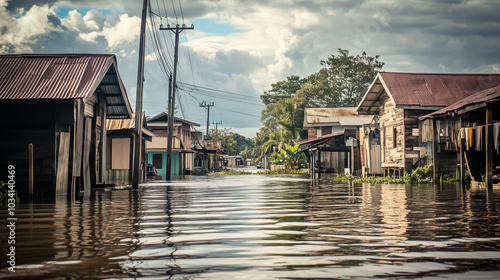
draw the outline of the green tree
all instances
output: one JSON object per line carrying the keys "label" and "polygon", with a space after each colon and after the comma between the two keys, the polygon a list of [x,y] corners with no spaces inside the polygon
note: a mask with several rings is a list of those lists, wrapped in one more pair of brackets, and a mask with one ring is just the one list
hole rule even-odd
{"label": "green tree", "polygon": [[326,106],[356,106],[361,100],[366,91],[378,72],[381,70],[385,63],[378,60],[379,56],[371,57],[364,52],[360,55],[350,55],[348,50],[338,48],[338,56],[332,55],[326,60],[323,60],[319,63],[324,67],[319,71],[318,76],[330,89],[330,99],[336,103],[330,104]]}
{"label": "green tree", "polygon": [[265,105],[278,102],[280,100],[287,99],[291,97],[301,88],[302,84],[306,83],[308,79],[302,78],[298,76],[293,75],[288,77],[286,81],[281,81],[271,84],[271,90],[266,91],[260,96],[262,101]]}
{"label": "green tree", "polygon": [[379,55],[370,58],[364,51],[361,55],[351,56],[348,50],[338,49],[338,55],[332,55],[320,62],[322,69],[305,79],[297,76],[290,76],[284,81],[273,83],[270,90],[264,92],[261,98],[266,107],[261,113],[261,120],[264,126],[257,135],[256,145],[261,146],[260,153],[269,153],[271,147],[275,146],[279,149],[286,144],[291,144],[293,140],[307,137],[307,131],[303,130],[304,114],[305,108],[312,107],[333,107],[356,106],[359,102],[376,75],[382,68],[385,63],[378,61]]}
{"label": "green tree", "polygon": [[210,136],[210,139],[221,141],[223,147],[226,148],[229,155],[237,155],[241,153],[241,151],[245,150],[248,145],[248,150],[253,150],[255,144],[253,140],[239,134],[231,132],[230,128],[223,128],[216,130],[211,128],[209,132]]}

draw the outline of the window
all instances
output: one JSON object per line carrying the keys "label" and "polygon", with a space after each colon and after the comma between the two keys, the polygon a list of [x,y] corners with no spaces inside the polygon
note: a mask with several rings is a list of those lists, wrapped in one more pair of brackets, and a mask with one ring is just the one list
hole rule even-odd
{"label": "window", "polygon": [[162,158],[162,154],[153,154],[153,166],[158,169],[162,169],[163,168],[162,165],[163,161]]}
{"label": "window", "polygon": [[393,127],[393,148],[396,148],[397,146],[397,128],[395,127]]}

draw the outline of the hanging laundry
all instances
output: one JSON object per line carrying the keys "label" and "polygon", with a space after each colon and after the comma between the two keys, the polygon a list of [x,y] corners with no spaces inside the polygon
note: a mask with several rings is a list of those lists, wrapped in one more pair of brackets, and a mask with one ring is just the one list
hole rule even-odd
{"label": "hanging laundry", "polygon": [[474,134],[473,133],[474,131],[472,127],[469,127],[468,130],[468,138],[469,142],[468,143],[467,150],[471,149],[472,147],[473,149],[473,144],[474,136],[473,138]]}
{"label": "hanging laundry", "polygon": [[466,128],[464,129],[465,137],[465,149],[468,150],[469,150],[469,132],[468,128]]}
{"label": "hanging laundry", "polygon": [[476,133],[475,150],[477,151],[481,151],[482,149],[482,141],[484,137],[483,136],[484,126],[478,126],[476,129]]}
{"label": "hanging laundry", "polygon": [[460,128],[460,139],[465,139],[465,130],[467,129],[463,128]]}
{"label": "hanging laundry", "polygon": [[493,139],[494,147],[497,152],[497,154],[500,154],[500,122],[498,122],[493,124]]}

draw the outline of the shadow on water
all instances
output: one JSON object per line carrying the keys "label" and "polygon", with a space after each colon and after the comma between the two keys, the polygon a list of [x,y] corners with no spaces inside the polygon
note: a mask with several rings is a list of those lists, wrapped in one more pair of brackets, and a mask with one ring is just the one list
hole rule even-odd
{"label": "shadow on water", "polygon": [[37,279],[114,279],[118,278],[171,279],[288,279],[438,278],[467,279],[473,278],[496,279],[500,274],[500,223],[499,210],[500,190],[466,189],[454,185],[436,186],[375,185],[334,183],[326,179],[312,188],[309,180],[299,177],[282,177],[259,175],[207,176],[193,177],[171,183],[148,183],[138,191],[124,190],[101,190],[94,192],[90,198],[75,202],[61,201],[43,204],[22,204],[16,208],[16,273],[7,270],[8,230],[4,225],[7,218],[6,208],[0,210],[0,255],[1,261],[0,278]]}

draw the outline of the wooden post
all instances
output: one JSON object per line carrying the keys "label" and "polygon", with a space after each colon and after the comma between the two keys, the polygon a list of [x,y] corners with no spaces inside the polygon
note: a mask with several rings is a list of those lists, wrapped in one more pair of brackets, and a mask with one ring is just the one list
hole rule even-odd
{"label": "wooden post", "polygon": [[321,177],[321,150],[318,150],[318,179],[322,178]]}
{"label": "wooden post", "polygon": [[485,141],[486,163],[486,185],[488,189],[492,189],[493,184],[492,183],[493,161],[493,148],[494,150],[493,143],[492,122],[492,108],[490,103],[486,108],[486,112]]}
{"label": "wooden post", "polygon": [[351,137],[351,164],[350,168],[351,166],[350,175],[353,176],[354,176],[354,146],[355,138]]}
{"label": "wooden post", "polygon": [[436,131],[436,120],[434,119],[432,119],[432,139],[433,147],[432,145],[433,163],[433,179],[434,183],[437,183],[439,179],[438,176],[438,165],[437,152],[437,148],[436,133],[440,133]]}
{"label": "wooden post", "polygon": [[28,181],[29,191],[29,195],[30,201],[33,197],[33,191],[34,179],[33,160],[33,144],[31,143],[29,144],[28,145],[29,156],[28,175]]}
{"label": "wooden post", "polygon": [[142,148],[141,146],[142,142],[142,121],[143,99],[144,68],[145,60],[145,35],[147,10],[148,4],[148,0],[143,0],[143,4],[141,22],[140,42],[139,49],[137,84],[136,98],[135,131],[136,129],[135,154],[133,158],[134,162],[133,175],[132,182],[133,180],[133,189],[139,189],[139,183],[142,183],[142,178],[140,178],[140,172],[142,156],[141,154]]}
{"label": "wooden post", "polygon": [[[464,143],[465,143],[464,139],[462,139],[460,134],[459,132],[460,154],[460,181],[462,186],[466,185],[465,184],[465,171],[464,160],[465,162],[464,155]],[[463,127],[463,120],[461,116],[460,115],[459,130],[460,131],[461,131]]]}
{"label": "wooden post", "polygon": [[313,149],[311,159],[312,159],[311,166],[311,171],[312,179],[315,180],[315,163],[316,159],[315,152]]}

